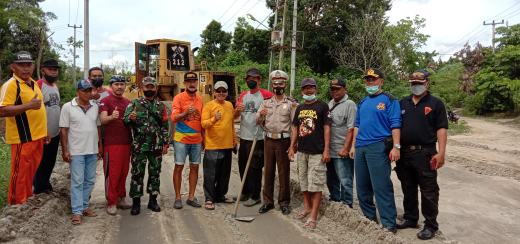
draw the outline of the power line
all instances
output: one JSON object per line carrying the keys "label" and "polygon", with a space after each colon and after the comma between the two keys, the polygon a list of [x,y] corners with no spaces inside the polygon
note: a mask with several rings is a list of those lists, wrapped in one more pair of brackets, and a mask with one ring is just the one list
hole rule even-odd
{"label": "power line", "polygon": [[239,0],[235,0],[226,10],[218,19],[219,22],[229,11]]}
{"label": "power line", "polygon": [[222,24],[224,30],[224,26],[226,26],[229,22],[230,21],[233,19],[234,19],[235,16],[249,3],[249,1],[245,1],[245,3],[226,21]]}
{"label": "power line", "polygon": [[77,0],[77,9],[76,13],[75,24],[77,24],[77,21],[79,13],[79,0]]}
{"label": "power line", "polygon": [[68,0],[68,24],[70,24],[70,0]]}

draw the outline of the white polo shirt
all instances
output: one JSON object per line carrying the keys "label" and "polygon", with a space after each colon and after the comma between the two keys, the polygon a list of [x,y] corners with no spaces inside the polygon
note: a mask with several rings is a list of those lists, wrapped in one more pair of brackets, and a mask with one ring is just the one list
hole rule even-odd
{"label": "white polo shirt", "polygon": [[85,112],[78,104],[75,98],[69,102],[63,105],[60,116],[59,127],[62,128],[69,128],[68,135],[68,146],[71,155],[79,155],[98,154],[98,126],[100,126],[100,121],[98,115],[99,107],[94,101],[90,101],[90,108]]}

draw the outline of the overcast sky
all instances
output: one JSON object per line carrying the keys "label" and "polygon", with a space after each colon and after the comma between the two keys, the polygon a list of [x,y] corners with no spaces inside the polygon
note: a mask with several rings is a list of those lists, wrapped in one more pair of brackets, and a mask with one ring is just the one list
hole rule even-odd
{"label": "overcast sky", "polygon": [[[115,61],[127,60],[132,65],[134,61],[134,41],[143,42],[148,39],[167,38],[191,41],[193,47],[200,45],[200,34],[212,19],[219,21],[227,32],[231,32],[238,17],[243,16],[249,13],[262,22],[271,14],[265,5],[265,0],[149,0],[145,1],[129,0],[90,0],[90,63],[93,67],[102,63],[110,65]],[[391,9],[387,14],[392,24],[403,18],[419,15],[426,19],[426,27],[421,31],[431,36],[424,50],[431,51],[435,50],[445,58],[462,47],[466,41],[473,43],[478,41],[486,45],[491,44],[491,26],[484,26],[482,21],[491,22],[493,19],[499,21],[503,19],[511,25],[520,23],[520,0],[394,0]],[[66,39],[73,35],[73,28],[68,28],[67,25],[83,25],[83,0],[47,0],[40,4],[44,10],[55,13],[58,18],[49,24],[54,42],[66,45]],[[76,61],[79,67],[83,66],[83,49],[76,50],[81,57]],[[83,40],[84,29],[77,29],[77,40]],[[249,21],[254,27],[265,28],[257,23]]]}

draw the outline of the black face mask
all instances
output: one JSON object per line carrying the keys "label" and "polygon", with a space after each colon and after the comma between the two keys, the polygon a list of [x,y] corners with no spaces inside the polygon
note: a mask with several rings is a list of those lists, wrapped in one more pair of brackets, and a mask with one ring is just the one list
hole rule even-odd
{"label": "black face mask", "polygon": [[253,80],[247,80],[247,86],[251,89],[255,89],[257,86],[257,82]]}
{"label": "black face mask", "polygon": [[157,91],[151,90],[147,90],[149,91],[145,91],[143,92],[145,97],[150,98],[155,96],[156,92]]}
{"label": "black face mask", "polygon": [[274,91],[276,95],[280,95],[284,94],[284,90],[285,90],[284,88],[276,87],[272,89],[274,90],[272,91]]}
{"label": "black face mask", "polygon": [[95,78],[91,80],[93,86],[97,87],[101,87],[102,86],[104,81],[103,78]]}
{"label": "black face mask", "polygon": [[56,77],[52,76],[47,76],[49,75],[44,74],[44,77],[46,81],[50,83],[54,83],[58,78],[56,75]]}

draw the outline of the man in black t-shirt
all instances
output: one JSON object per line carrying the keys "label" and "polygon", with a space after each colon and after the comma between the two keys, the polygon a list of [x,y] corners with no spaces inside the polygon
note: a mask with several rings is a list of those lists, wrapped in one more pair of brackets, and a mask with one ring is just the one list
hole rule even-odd
{"label": "man in black t-shirt", "polygon": [[310,214],[310,216],[303,226],[311,229],[315,228],[321,198],[326,182],[326,172],[327,168],[325,164],[330,160],[329,146],[330,134],[330,126],[331,122],[328,105],[316,99],[316,81],[311,78],[305,78],[301,84],[302,96],[305,102],[297,107],[294,116],[291,128],[291,144],[288,151],[289,159],[293,162],[295,152],[298,151],[298,158],[297,163],[300,185],[304,200],[304,209],[296,215],[298,219],[302,219]]}
{"label": "man in black t-shirt", "polygon": [[[400,181],[403,192],[404,221],[396,225],[398,229],[411,228],[416,228],[419,217],[418,200],[418,186],[421,192],[421,209],[425,220],[423,229],[416,235],[420,239],[425,240],[433,238],[438,229],[437,217],[438,213],[439,187],[437,181],[437,170],[443,166],[445,161],[445,151],[447,140],[448,123],[444,104],[437,98],[431,95],[428,90],[429,85],[428,72],[423,70],[419,70],[411,74],[410,81],[412,95],[402,99],[400,103],[402,117],[401,140],[402,145],[401,158],[397,163],[395,170]],[[438,152],[436,147],[438,141]]]}

